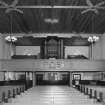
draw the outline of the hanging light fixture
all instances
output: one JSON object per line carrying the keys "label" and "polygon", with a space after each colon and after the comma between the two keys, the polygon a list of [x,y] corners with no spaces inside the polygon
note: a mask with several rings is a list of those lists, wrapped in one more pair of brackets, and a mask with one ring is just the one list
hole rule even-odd
{"label": "hanging light fixture", "polygon": [[9,42],[16,42],[17,40],[18,39],[14,36],[9,36],[5,37],[5,40]]}
{"label": "hanging light fixture", "polygon": [[44,22],[52,24],[57,24],[59,21],[60,20],[56,17],[55,16],[53,12],[55,1],[53,0],[51,0],[51,5],[52,9],[51,7],[52,13],[51,11],[52,17],[50,18],[46,18],[45,17]]}
{"label": "hanging light fixture", "polygon": [[97,36],[89,36],[88,38],[88,42],[93,43],[99,40],[99,37]]}
{"label": "hanging light fixture", "polygon": [[0,0],[0,5],[1,5],[6,8],[5,13],[8,14],[10,14],[10,31],[10,33],[11,31],[10,36],[5,37],[5,40],[9,42],[13,42],[17,41],[17,38],[15,36],[11,36],[12,32],[12,27],[13,29],[12,23],[13,25],[12,20],[12,13],[11,15],[10,13],[14,11],[19,13],[22,14],[23,14],[23,11],[17,8],[16,5],[17,5],[19,1],[17,0],[12,0],[14,1],[10,4],[5,3],[7,2],[1,1]]}

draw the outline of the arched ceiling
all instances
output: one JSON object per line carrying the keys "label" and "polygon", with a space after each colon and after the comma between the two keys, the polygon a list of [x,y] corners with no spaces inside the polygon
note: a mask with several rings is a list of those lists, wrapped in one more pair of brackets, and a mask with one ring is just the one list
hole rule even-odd
{"label": "arched ceiling", "polygon": [[[74,32],[78,33],[82,32],[87,33],[97,33],[101,34],[105,33],[105,9],[98,9],[99,13],[100,14],[96,14],[92,11],[90,11],[84,14],[81,14],[81,13],[84,9],[61,8],[21,8],[21,9],[24,13],[25,14],[20,14],[17,12],[13,11],[9,13],[9,14],[5,13],[5,8],[0,8],[0,33],[31,33],[70,33]],[[19,0],[17,6],[46,6],[44,5],[51,6],[87,6],[86,1],[87,0]],[[57,19],[59,20],[58,23],[49,23],[45,22],[45,20],[46,18]],[[94,5],[100,2],[105,1],[103,0],[91,0],[91,1]],[[14,0],[0,0],[10,4]],[[10,23],[11,23],[10,19],[10,15],[12,16],[12,29],[11,31]],[[101,6],[105,7],[105,4]]]}

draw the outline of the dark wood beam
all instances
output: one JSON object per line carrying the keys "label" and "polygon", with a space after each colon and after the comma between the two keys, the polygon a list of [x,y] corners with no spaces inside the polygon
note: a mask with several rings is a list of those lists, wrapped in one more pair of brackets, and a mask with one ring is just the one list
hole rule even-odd
{"label": "dark wood beam", "polygon": [[[56,6],[42,5],[29,5],[31,6],[27,5],[24,5],[20,6],[16,6],[16,8],[23,9],[37,9],[41,8],[44,9],[42,8],[48,9],[46,8],[51,8],[60,9],[58,8],[63,9],[88,9],[90,7],[88,6]],[[99,7],[94,7],[97,9],[105,9],[105,7],[103,6]],[[0,8],[6,8],[8,7],[0,6]]]}

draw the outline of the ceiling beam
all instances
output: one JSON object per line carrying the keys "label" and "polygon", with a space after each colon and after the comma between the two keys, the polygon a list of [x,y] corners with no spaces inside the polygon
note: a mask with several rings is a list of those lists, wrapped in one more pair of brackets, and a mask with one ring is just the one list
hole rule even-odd
{"label": "ceiling beam", "polygon": [[[11,34],[12,35],[11,36],[14,36],[19,37],[23,37],[24,36],[25,37],[32,36],[36,38],[44,37],[51,36],[55,36],[65,38],[70,38],[74,36],[86,38],[90,36],[99,36],[99,37],[103,35],[104,34],[95,34],[81,33],[34,33],[30,34],[32,33],[27,34],[23,33],[15,33]],[[9,35],[10,37],[10,34],[0,34],[5,37]]]}
{"label": "ceiling beam", "polygon": [[[29,5],[31,6],[27,5],[24,5],[20,6],[16,6],[16,8],[23,9],[41,9],[39,8],[45,9],[49,9],[47,8],[51,9],[49,8],[62,9],[88,9],[90,7],[88,6],[56,6],[42,5]],[[105,9],[105,7],[103,6],[99,7],[95,7],[98,9]],[[0,6],[0,8],[6,8],[8,7]]]}

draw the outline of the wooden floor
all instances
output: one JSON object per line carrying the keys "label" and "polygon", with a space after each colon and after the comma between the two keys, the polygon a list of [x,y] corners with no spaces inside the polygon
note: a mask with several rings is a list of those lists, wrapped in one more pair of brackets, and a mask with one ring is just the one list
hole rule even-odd
{"label": "wooden floor", "polygon": [[36,86],[36,87],[29,90],[20,96],[16,97],[18,98],[12,99],[12,103],[6,103],[3,105],[101,105],[101,104],[92,99],[89,99],[88,96],[87,96],[82,93],[81,93],[73,88],[71,88],[67,86]]}

